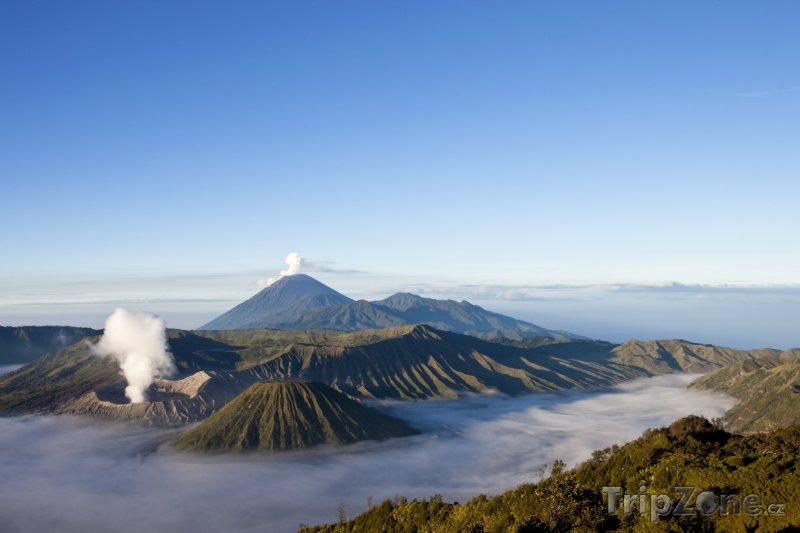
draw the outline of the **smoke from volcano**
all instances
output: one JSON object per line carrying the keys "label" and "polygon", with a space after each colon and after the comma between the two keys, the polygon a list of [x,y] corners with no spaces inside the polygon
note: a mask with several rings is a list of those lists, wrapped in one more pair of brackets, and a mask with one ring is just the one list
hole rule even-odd
{"label": "smoke from volcano", "polygon": [[128,383],[125,393],[132,403],[138,403],[146,400],[146,392],[155,378],[168,377],[176,371],[173,355],[169,352],[164,321],[157,317],[146,313],[134,313],[118,307],[106,320],[103,338],[92,348],[96,354],[116,358]]}

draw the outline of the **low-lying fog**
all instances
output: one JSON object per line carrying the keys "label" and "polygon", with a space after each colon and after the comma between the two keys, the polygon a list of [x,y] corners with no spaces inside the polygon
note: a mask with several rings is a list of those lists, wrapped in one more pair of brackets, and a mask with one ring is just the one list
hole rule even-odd
{"label": "low-lying fog", "polygon": [[524,482],[537,480],[540,466],[559,458],[571,465],[587,458],[592,450],[636,438],[647,427],[661,426],[690,413],[719,417],[732,405],[730,399],[714,394],[683,389],[695,376],[679,375],[640,380],[603,393],[536,394],[518,398],[483,396],[458,401],[385,404],[396,415],[435,431],[423,435],[384,443],[366,443],[317,451],[253,457],[208,457],[176,454],[165,445],[154,451],[170,434],[164,430],[134,428],[63,417],[0,418],[0,515],[4,531],[117,532],[166,531],[295,531],[300,523],[313,524],[336,520],[339,504],[344,503],[348,517],[366,509],[368,496],[376,503],[393,496],[426,497],[439,493],[449,500],[463,501],[479,493],[497,493]]}

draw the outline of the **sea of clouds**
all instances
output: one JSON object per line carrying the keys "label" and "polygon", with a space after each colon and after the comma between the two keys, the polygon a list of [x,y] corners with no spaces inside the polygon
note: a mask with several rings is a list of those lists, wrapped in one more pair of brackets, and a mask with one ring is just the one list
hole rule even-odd
{"label": "sea of clouds", "polygon": [[428,432],[410,438],[264,456],[218,457],[177,454],[165,443],[175,431],[139,428],[66,417],[34,417],[0,418],[0,515],[3,527],[11,531],[109,532],[174,531],[296,532],[298,525],[335,521],[341,503],[350,517],[366,509],[370,496],[375,503],[399,495],[421,498],[440,493],[450,500],[464,501],[480,493],[496,494],[524,482],[537,481],[541,465],[561,458],[571,466],[589,457],[591,451],[638,437],[645,428],[662,426],[689,414],[719,417],[733,404],[728,397],[684,388],[695,376],[675,375],[640,380],[600,393],[535,394],[514,398],[497,395],[474,396],[457,401],[387,402],[381,406]]}

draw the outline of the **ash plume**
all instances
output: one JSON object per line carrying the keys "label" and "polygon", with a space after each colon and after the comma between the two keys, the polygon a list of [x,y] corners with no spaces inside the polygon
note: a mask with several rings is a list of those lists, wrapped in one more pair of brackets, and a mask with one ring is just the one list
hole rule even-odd
{"label": "ash plume", "polygon": [[93,351],[100,356],[112,357],[116,359],[128,383],[125,393],[132,403],[146,402],[146,392],[155,378],[168,377],[176,371],[173,355],[168,350],[165,322],[157,317],[146,313],[137,313],[118,308],[106,319],[104,334],[98,343],[92,346]]}

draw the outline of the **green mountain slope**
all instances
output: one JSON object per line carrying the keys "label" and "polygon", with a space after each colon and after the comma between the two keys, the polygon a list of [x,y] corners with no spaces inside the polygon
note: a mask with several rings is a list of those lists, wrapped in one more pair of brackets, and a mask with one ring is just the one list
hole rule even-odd
{"label": "green mountain slope", "polygon": [[35,326],[13,327],[0,326],[0,365],[21,364],[28,363],[47,353],[52,352],[74,343],[88,336],[99,335],[100,331],[88,328],[61,326]]}
{"label": "green mountain slope", "polygon": [[[0,377],[0,413],[11,414],[22,414],[42,411],[53,412],[63,411],[65,405],[78,400],[95,391],[109,390],[122,384],[122,376],[118,364],[110,358],[100,358],[93,354],[88,343],[95,343],[100,337],[90,337],[51,354],[39,358],[16,371]],[[232,369],[240,358],[234,347],[185,332],[169,330],[169,345],[181,374],[176,378],[185,378],[200,370]],[[87,409],[96,410],[96,406],[87,405]]]}
{"label": "green mountain slope", "polygon": [[51,409],[55,406],[72,399],[79,397],[88,392],[119,380],[120,372],[117,363],[109,359],[100,359],[91,354],[89,347],[82,341],[56,352],[39,358],[32,363],[14,372],[0,377],[0,413],[28,413]]}
{"label": "green mountain slope", "polygon": [[[486,341],[470,336],[437,330],[428,326],[419,325],[345,333],[326,330],[299,331],[251,330],[191,332],[168,330],[169,344],[180,373],[173,378],[177,381],[205,371],[211,378],[208,392],[214,388],[214,409],[258,380],[299,379],[322,382],[353,396],[371,398],[420,399],[439,397],[454,398],[463,393],[496,390],[507,394],[574,389],[600,389],[636,378],[671,372],[716,369],[733,360],[754,360],[761,352],[748,352],[696,345],[682,341],[629,342],[623,345],[591,341],[571,341],[517,346]],[[115,363],[93,357],[87,344],[80,342],[0,378],[0,412],[17,413],[44,411],[102,414],[116,418],[136,417],[137,410],[102,403],[87,393],[113,389],[121,378]],[[210,413],[210,409],[195,409],[191,399],[165,401],[163,391],[155,387],[152,396],[163,404],[149,411],[154,420],[174,421],[197,419]]]}
{"label": "green mountain slope", "polygon": [[[748,360],[756,357],[757,353],[720,348],[701,352],[695,345],[681,341],[661,341],[637,342],[635,348],[627,345],[622,353],[615,344],[599,342],[575,341],[524,348],[486,341],[470,336],[442,331],[423,325],[392,329],[396,336],[368,344],[345,346],[295,344],[285,353],[251,369],[260,379],[299,378],[324,382],[350,394],[366,397],[409,399],[422,399],[440,396],[452,398],[463,392],[481,392],[496,390],[508,394],[518,394],[529,391],[555,391],[576,388],[591,389],[605,387],[639,377],[675,372],[716,369],[733,360]],[[684,355],[693,352],[691,359]]]}
{"label": "green mountain slope", "polygon": [[[89,393],[97,390],[101,396],[121,383],[121,373],[115,361],[94,357],[87,342],[81,341],[36,360],[21,369],[0,377],[0,413],[18,414],[42,411],[80,413],[88,413],[126,419],[140,413],[140,409],[123,408],[119,402],[113,405],[100,404]],[[215,391],[214,398],[233,397],[259,378],[251,373],[238,371],[285,354],[297,343],[329,343],[342,346],[374,341],[396,334],[390,330],[384,331],[348,333],[325,331],[292,331],[260,330],[223,331],[205,332],[201,335],[181,330],[168,330],[168,342],[179,372],[175,380],[187,378],[201,371],[211,373],[214,387],[225,389],[226,393]],[[182,408],[170,415],[148,412],[164,421],[174,421],[182,417],[191,420],[193,416]],[[182,406],[199,416],[206,410],[196,411],[190,406]],[[89,337],[88,341],[95,343],[99,337]]]}
{"label": "green mountain slope", "polygon": [[411,435],[415,433],[405,422],[372,409],[324,384],[304,381],[266,381],[252,385],[205,421],[181,435],[175,444],[178,449],[200,451],[268,451],[302,449],[324,444],[342,444],[365,440],[378,440]]}
{"label": "green mountain slope", "polygon": [[690,386],[695,388],[711,390],[725,393],[737,399],[737,404],[722,417],[727,430],[744,433],[770,431],[779,427],[800,424],[800,361],[780,356],[738,363],[723,368],[694,381]]}
{"label": "green mountain slope", "polygon": [[[421,501],[387,500],[350,520],[337,524],[301,529],[304,533],[332,533],[384,531],[407,533],[622,531],[710,531],[733,532],[758,531],[796,531],[800,524],[800,471],[796,466],[800,456],[800,427],[785,428],[772,433],[749,436],[730,435],[699,417],[687,417],[665,428],[647,431],[637,440],[594,453],[591,459],[568,473],[555,463],[552,476],[535,484],[524,485],[495,497],[479,496],[464,504],[445,503],[440,496]],[[631,516],[609,516],[602,492],[602,487],[618,487],[637,501],[641,486],[645,486],[648,505],[651,496],[665,494],[676,504],[680,499],[673,487],[688,486],[697,488],[686,505],[695,510],[687,516],[658,518],[652,523],[648,507],[644,516],[634,511]],[[740,497],[740,514],[702,516],[696,511],[698,494],[706,490],[717,495],[734,494]],[[744,516],[741,501],[748,494],[757,495],[763,504],[760,516]],[[785,516],[766,515],[767,504],[785,504]]]}
{"label": "green mountain slope", "polygon": [[615,356],[614,361],[621,364],[633,365],[649,369],[655,373],[667,373],[671,371],[686,372],[704,372],[741,361],[758,359],[763,357],[776,356],[781,351],[770,349],[763,349],[746,351],[712,345],[693,343],[688,341],[675,339],[671,340],[641,341],[633,339],[613,349]]}
{"label": "green mountain slope", "polygon": [[509,394],[518,394],[529,391],[554,391],[572,388],[600,388],[649,374],[647,370],[610,363],[608,354],[597,355],[580,353],[582,346],[566,357],[551,356],[531,349],[521,349],[419,325],[393,329],[395,336],[367,344],[348,346],[295,344],[288,352],[249,370],[263,379],[307,379],[324,382],[352,395],[377,398],[422,399],[436,397],[455,397],[464,392],[482,392],[497,390]]}

